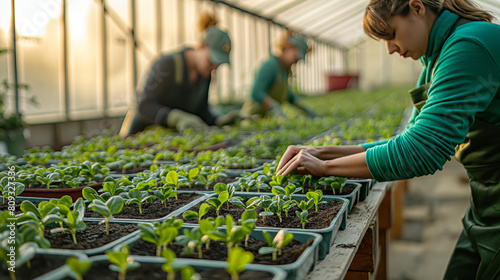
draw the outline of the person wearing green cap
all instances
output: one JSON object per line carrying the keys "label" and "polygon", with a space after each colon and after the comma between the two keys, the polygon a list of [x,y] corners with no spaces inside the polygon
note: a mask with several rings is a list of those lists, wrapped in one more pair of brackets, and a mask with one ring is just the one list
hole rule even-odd
{"label": "person wearing green cap", "polygon": [[278,43],[278,48],[279,54],[271,56],[268,60],[263,63],[256,75],[251,91],[251,100],[244,103],[241,113],[241,117],[249,118],[255,115],[263,116],[268,115],[287,119],[281,108],[281,104],[287,101],[303,111],[310,117],[317,117],[314,112],[300,102],[291,89],[288,83],[288,80],[292,65],[296,64],[300,59],[304,59],[309,48],[305,39],[286,31],[286,35],[281,38]]}
{"label": "person wearing green cap", "polygon": [[212,125],[220,126],[232,123],[240,115],[233,112],[217,117],[210,112],[208,105],[208,95],[212,72],[217,69],[219,65],[230,62],[229,56],[231,49],[231,41],[229,35],[216,26],[217,22],[211,14],[203,13],[200,20],[200,29],[204,32],[201,44],[197,49],[184,48],[180,51],[164,55],[157,59],[152,66],[143,84],[138,88],[140,99],[135,112],[129,111],[122,124],[120,135],[125,136],[144,130],[147,126],[156,124],[177,129],[179,132],[188,129],[202,129]]}

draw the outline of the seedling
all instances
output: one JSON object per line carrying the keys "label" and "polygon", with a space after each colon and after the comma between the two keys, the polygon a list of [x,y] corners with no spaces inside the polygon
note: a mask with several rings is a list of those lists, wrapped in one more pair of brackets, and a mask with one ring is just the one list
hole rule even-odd
{"label": "seedling", "polygon": [[273,199],[266,195],[261,195],[259,201],[259,206],[264,209],[264,211],[259,213],[259,215],[263,217],[263,222],[265,225],[265,217],[274,215],[274,214],[271,210],[270,212],[270,208],[273,202]]}
{"label": "seedling", "polygon": [[281,255],[282,252],[282,248],[288,244],[293,240],[293,234],[291,233],[286,233],[285,230],[281,229],[276,235],[273,239],[265,230],[262,233],[266,241],[271,247],[263,247],[259,249],[259,254],[267,254],[272,253],[272,260],[275,261],[277,260],[277,255]]}
{"label": "seedling", "polygon": [[187,255],[191,255],[195,247],[197,249],[198,253],[198,259],[202,259],[203,256],[202,251],[202,245],[207,241],[209,237],[208,235],[204,235],[199,228],[192,228],[190,231],[185,229],[183,232],[184,235],[179,236],[175,238],[176,242],[181,245],[185,246],[185,252]]}
{"label": "seedling", "polygon": [[295,211],[296,215],[300,220],[302,225],[302,228],[305,229],[306,223],[310,222],[307,219],[308,212],[309,211],[305,210],[301,212],[297,211]]}
{"label": "seedling", "polygon": [[[167,273],[167,280],[175,280],[176,273],[177,269],[175,268],[173,264],[176,257],[174,252],[173,251],[169,249],[165,249],[161,254],[162,257],[165,258],[165,262],[161,267],[163,271]],[[199,276],[191,266],[185,266],[180,269],[180,271],[182,280],[191,280],[200,279],[200,277]]]}
{"label": "seedling", "polygon": [[292,199],[292,195],[302,190],[301,186],[297,188],[295,184],[289,184],[284,188],[280,186],[274,186],[272,189],[272,193],[276,195],[281,195],[283,199],[288,200]]}
{"label": "seedling", "polygon": [[159,223],[151,224],[146,223],[137,225],[141,231],[140,235],[143,240],[152,244],[156,245],[156,256],[161,256],[162,248],[166,248],[167,244],[170,244],[178,235],[178,228],[173,226],[169,226],[165,223]]}
{"label": "seedling", "polygon": [[230,200],[230,203],[237,206],[241,207],[245,210],[255,209],[255,206],[259,204],[260,202],[260,198],[258,197],[253,197],[249,199],[248,199],[245,205],[241,200],[237,199]]}
{"label": "seedling", "polygon": [[58,214],[59,208],[52,204],[47,201],[43,201],[36,206],[30,201],[26,200],[21,203],[20,208],[24,214],[18,218],[17,222],[22,222],[27,221],[27,224],[37,229],[39,234],[43,239],[44,235],[44,230],[46,225],[53,222],[58,222],[63,220]]}
{"label": "seedling", "polygon": [[2,204],[5,204],[5,198],[7,197],[11,197],[15,199],[24,191],[25,187],[26,186],[22,183],[18,182],[9,182],[9,177],[3,177],[0,181],[0,191],[3,195],[3,199]]}
{"label": "seedling", "polygon": [[108,257],[109,262],[113,264],[109,265],[110,270],[115,271],[119,273],[119,280],[125,280],[126,274],[128,271],[136,269],[141,265],[137,262],[130,256],[130,250],[128,245],[122,245],[121,249],[113,251],[109,251],[105,253]]}
{"label": "seedling", "polygon": [[143,191],[136,189],[131,189],[127,194],[123,193],[122,196],[125,200],[125,204],[129,205],[133,203],[138,205],[140,215],[141,213],[142,215],[142,204],[146,202],[151,202],[154,196],[149,194],[147,191]]}
{"label": "seedling", "polygon": [[204,215],[211,209],[210,205],[206,203],[202,203],[199,208],[199,212],[197,213],[193,211],[190,211],[190,210],[183,213],[183,218],[188,220],[191,219],[197,219],[199,224]]}
{"label": "seedling", "polygon": [[238,228],[232,226],[234,222],[232,216],[228,214],[226,217],[226,234],[218,231],[209,231],[208,236],[213,240],[224,241],[227,245],[228,255],[232,248],[232,247],[240,243],[245,237],[245,236],[251,232],[251,228],[243,226]]}
{"label": "seedling", "polygon": [[166,207],[166,203],[167,199],[173,197],[177,198],[177,191],[174,191],[172,187],[163,186],[158,189],[154,191],[154,196],[161,201],[162,201],[164,206]]}
{"label": "seedling", "polygon": [[225,218],[221,216],[217,216],[219,217],[215,218],[210,217],[199,222],[199,228],[203,236],[203,237],[208,236],[208,238],[204,238],[207,240],[204,240],[205,244],[206,250],[208,250],[210,246],[210,239],[208,235],[209,232],[217,230],[217,228],[225,224]]}
{"label": "seedling", "polygon": [[113,218],[112,215],[120,213],[124,205],[124,201],[122,197],[118,196],[113,196],[105,203],[100,200],[96,199],[88,206],[90,209],[101,214],[105,218],[106,231],[106,235],[109,235],[109,220]]}
{"label": "seedling", "polygon": [[35,179],[43,185],[47,186],[47,188],[52,188],[52,187],[56,188],[59,186],[53,185],[52,186],[52,182],[57,179],[58,179],[60,174],[56,172],[54,172],[49,174],[45,177],[41,176]]}
{"label": "seedling", "polygon": [[250,231],[245,237],[245,247],[249,246],[248,245],[248,241],[250,236],[250,232],[254,230],[256,226],[257,214],[254,209],[250,209],[243,212],[240,221],[241,225],[250,229]]}
{"label": "seedling", "polygon": [[[175,191],[177,191],[179,187],[187,181],[187,180],[185,177],[181,176],[180,177],[176,171],[169,171],[164,180],[165,184],[173,187]],[[176,200],[178,198],[177,195],[177,193],[175,193]]]}
{"label": "seedling", "polygon": [[[76,231],[82,231],[86,229],[86,225],[83,220],[85,211],[85,205],[82,198],[79,198],[75,203],[73,211],[69,211],[65,213],[66,218],[63,219],[63,223],[69,228],[56,228],[51,230],[52,233],[55,232],[67,231],[71,233],[73,240],[74,244],[77,244],[76,235]],[[66,206],[60,205],[64,207]]]}
{"label": "seedling", "polygon": [[103,202],[107,201],[110,198],[106,199],[105,196],[105,194],[99,195],[96,190],[90,187],[85,187],[82,191],[82,195],[84,199],[90,201],[99,200]]}
{"label": "seedling", "polygon": [[[0,242],[0,260],[5,263],[8,268],[11,280],[16,280],[15,269],[19,268],[26,263],[28,268],[31,266],[29,261],[34,257],[36,244],[23,239],[23,238],[19,232],[16,232],[14,239],[10,236],[11,232],[8,230],[0,233],[0,240],[3,240],[5,242]],[[14,251],[15,261],[12,261],[11,256],[13,255],[11,251]],[[14,240],[12,242],[10,240]]]}
{"label": "seedling", "polygon": [[231,280],[238,280],[240,272],[244,270],[246,265],[253,262],[255,256],[250,252],[246,251],[242,248],[236,246],[229,254],[227,259],[227,263],[226,270],[231,276]]}
{"label": "seedling", "polygon": [[120,181],[116,182],[104,182],[103,184],[103,188],[98,191],[103,193],[100,196],[104,198],[106,200],[113,196],[115,196],[125,192],[127,192],[127,187],[121,184],[128,182],[128,179],[121,179]]}
{"label": "seedling", "polygon": [[270,181],[269,185],[273,187],[276,186],[280,186],[280,187],[284,185],[287,181],[287,179],[285,175],[280,175],[278,176],[273,176],[271,181]]}
{"label": "seedling", "polygon": [[66,264],[68,265],[71,270],[72,276],[75,279],[79,280],[83,280],[83,277],[90,268],[91,268],[92,264],[90,261],[89,262],[86,256],[85,259],[81,260],[75,257],[68,257],[66,260]]}
{"label": "seedling", "polygon": [[316,191],[311,191],[307,192],[306,196],[308,199],[312,199],[314,203],[316,213],[318,210],[318,205],[328,203],[325,201],[320,201],[322,200],[323,194],[321,190],[314,190]]}
{"label": "seedling", "polygon": [[346,178],[342,177],[325,177],[320,180],[320,184],[325,186],[330,186],[332,189],[334,196],[336,193],[336,191],[337,189],[339,194],[342,193],[343,187],[345,186],[346,182]]}

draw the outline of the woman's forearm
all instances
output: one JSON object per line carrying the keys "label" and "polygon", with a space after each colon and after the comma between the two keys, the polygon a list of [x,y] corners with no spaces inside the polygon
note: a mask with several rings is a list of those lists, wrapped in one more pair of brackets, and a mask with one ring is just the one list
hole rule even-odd
{"label": "woman's forearm", "polygon": [[335,159],[331,160],[327,160],[323,162],[323,169],[324,173],[328,176],[353,177],[358,178],[373,178],[368,168],[366,161],[366,152],[361,152],[359,153],[353,154]]}
{"label": "woman's forearm", "polygon": [[366,151],[362,146],[356,145],[347,145],[345,146],[319,146],[309,147],[312,149],[309,152],[318,158],[324,160],[331,160],[347,156],[365,152]]}

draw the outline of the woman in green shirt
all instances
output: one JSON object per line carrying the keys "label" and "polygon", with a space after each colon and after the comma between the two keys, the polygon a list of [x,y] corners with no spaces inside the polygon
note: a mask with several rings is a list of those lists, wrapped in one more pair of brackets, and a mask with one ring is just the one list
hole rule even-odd
{"label": "woman in green shirt", "polygon": [[492,15],[478,8],[468,0],[371,0],[365,12],[363,24],[366,33],[372,38],[385,40],[389,55],[396,52],[403,58],[421,59],[423,68],[415,89],[409,92],[415,107],[408,125],[403,132],[390,140],[353,146],[310,147],[302,146],[289,146],[278,166],[279,174],[287,174],[294,170],[318,176],[336,176],[374,178],[379,181],[392,181],[433,174],[453,155],[462,163],[468,172],[471,190],[471,202],[463,219],[464,228],[459,238],[443,279],[500,279],[500,26],[492,23]]}
{"label": "woman in green shirt", "polygon": [[278,41],[278,50],[277,55],[273,55],[266,61],[261,66],[255,78],[251,92],[251,100],[246,102],[243,106],[241,113],[242,117],[248,118],[254,115],[264,116],[269,115],[286,118],[281,108],[281,104],[287,101],[303,111],[310,117],[315,117],[314,112],[302,104],[295,95],[288,84],[289,75],[291,71],[291,67],[301,59],[305,59],[305,56],[309,49],[305,39],[288,32]]}

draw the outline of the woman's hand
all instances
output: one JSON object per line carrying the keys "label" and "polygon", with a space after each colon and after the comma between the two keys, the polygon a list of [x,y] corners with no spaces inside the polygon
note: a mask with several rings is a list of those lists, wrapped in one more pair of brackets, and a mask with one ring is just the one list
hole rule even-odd
{"label": "woman's hand", "polygon": [[320,177],[328,175],[325,174],[324,161],[319,159],[311,154],[305,149],[300,149],[300,147],[294,146],[290,146],[285,153],[280,161],[278,167],[278,171],[277,175],[287,175],[296,169],[296,174],[309,174]]}

